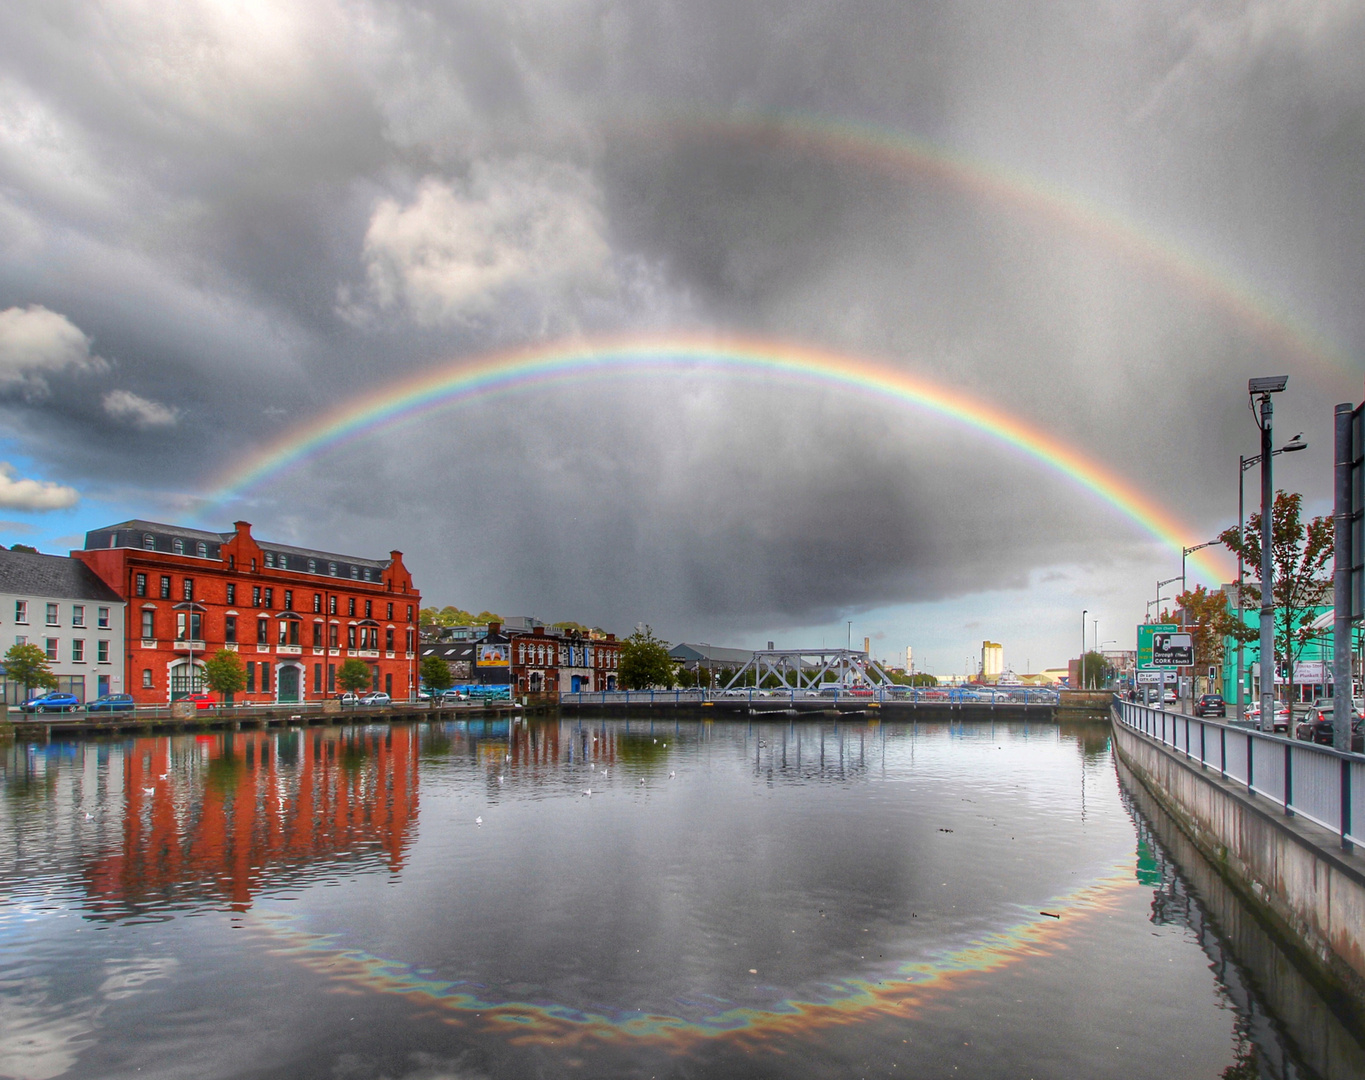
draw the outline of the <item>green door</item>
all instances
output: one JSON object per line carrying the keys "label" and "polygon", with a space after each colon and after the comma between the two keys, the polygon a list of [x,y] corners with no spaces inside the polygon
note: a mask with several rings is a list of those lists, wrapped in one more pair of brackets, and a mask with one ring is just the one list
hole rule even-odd
{"label": "green door", "polygon": [[294,666],[284,666],[279,669],[278,678],[278,700],[282,703],[295,703],[299,701],[299,669]]}

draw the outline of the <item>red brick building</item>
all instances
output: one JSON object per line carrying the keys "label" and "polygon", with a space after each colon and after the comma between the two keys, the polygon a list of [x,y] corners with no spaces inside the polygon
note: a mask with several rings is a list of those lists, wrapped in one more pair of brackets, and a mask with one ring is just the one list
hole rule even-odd
{"label": "red brick building", "polygon": [[547,633],[545,627],[537,626],[530,634],[511,634],[510,643],[512,677],[518,693],[590,692],[617,689],[620,658],[620,643],[610,634],[602,641],[574,634]]}
{"label": "red brick building", "polygon": [[237,652],[246,666],[247,686],[238,701],[294,703],[334,696],[337,670],[349,658],[361,658],[372,670],[372,687],[402,701],[414,695],[417,687],[417,620],[421,602],[398,550],[385,559],[368,559],[255,540],[248,522],[237,522],[233,533],[219,533],[135,520],[88,532],[85,549],[72,552],[127,602],[124,685],[139,703],[164,702],[203,689],[203,659],[224,648]]}

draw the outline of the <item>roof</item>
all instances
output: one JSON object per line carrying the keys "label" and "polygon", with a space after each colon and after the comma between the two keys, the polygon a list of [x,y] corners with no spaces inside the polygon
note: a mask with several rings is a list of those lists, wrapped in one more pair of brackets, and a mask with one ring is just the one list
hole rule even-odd
{"label": "roof", "polygon": [[[173,540],[178,539],[207,544],[207,558],[220,559],[220,547],[236,535],[235,531],[214,532],[140,519],[132,519],[90,531],[86,535],[85,550],[115,547],[144,548],[143,535],[152,535],[155,551],[171,551]],[[374,559],[272,542],[253,537],[263,551],[383,570],[391,564],[391,559]],[[197,553],[190,548],[184,553],[193,557]]]}
{"label": "roof", "polygon": [[475,646],[473,642],[449,643],[421,645],[420,652],[422,657],[435,656],[446,661],[473,659]]}
{"label": "roof", "polygon": [[713,646],[706,643],[685,643],[680,643],[668,653],[674,659],[689,663],[698,661],[731,664],[746,664],[753,660],[753,651]]}
{"label": "roof", "polygon": [[81,561],[71,557],[0,550],[0,592],[24,596],[95,601],[100,603],[121,604],[123,600],[89,568]]}

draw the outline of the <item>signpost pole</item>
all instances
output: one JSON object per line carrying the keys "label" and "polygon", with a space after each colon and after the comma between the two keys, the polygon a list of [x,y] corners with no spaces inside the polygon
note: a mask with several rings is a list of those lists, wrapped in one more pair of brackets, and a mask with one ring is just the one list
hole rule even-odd
{"label": "signpost pole", "polygon": [[[1260,398],[1261,470],[1261,598],[1259,632],[1260,710],[1258,725],[1262,730],[1273,730],[1275,707],[1274,650],[1273,538],[1272,534],[1273,502],[1272,426],[1273,422],[1273,403],[1270,393],[1261,393]],[[1291,730],[1293,725],[1292,700],[1289,704]]]}

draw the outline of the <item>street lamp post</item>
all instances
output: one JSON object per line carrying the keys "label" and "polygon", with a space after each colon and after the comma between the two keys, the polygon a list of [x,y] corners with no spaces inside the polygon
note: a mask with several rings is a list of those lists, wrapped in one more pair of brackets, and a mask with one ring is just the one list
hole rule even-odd
{"label": "street lamp post", "polygon": [[1083,609],[1081,624],[1082,632],[1082,648],[1081,652],[1079,673],[1080,679],[1080,685],[1079,689],[1085,689],[1085,664],[1086,642],[1086,617],[1088,614],[1088,609]]}
{"label": "street lamp post", "polygon": [[[1272,532],[1273,488],[1273,394],[1283,392],[1287,384],[1287,376],[1252,378],[1248,384],[1249,396],[1260,404],[1257,421],[1261,434],[1261,596],[1259,630],[1260,713],[1258,726],[1264,730],[1268,722],[1273,731],[1274,715],[1274,620]],[[1292,727],[1292,701],[1290,719]]]}

